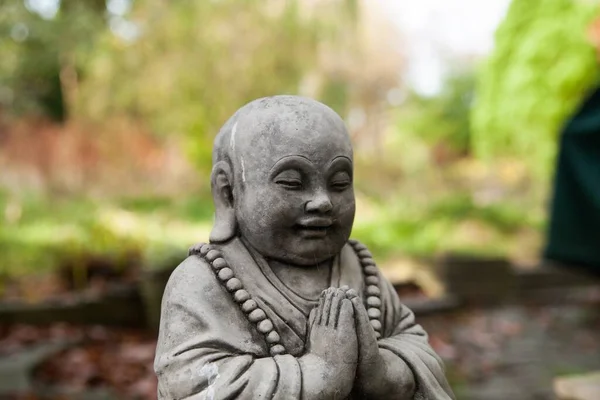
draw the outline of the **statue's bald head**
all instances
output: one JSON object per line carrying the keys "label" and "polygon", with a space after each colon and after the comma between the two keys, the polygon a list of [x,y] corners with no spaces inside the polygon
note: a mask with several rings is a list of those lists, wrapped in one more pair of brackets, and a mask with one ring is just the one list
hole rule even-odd
{"label": "statue's bald head", "polygon": [[[213,166],[220,161],[226,161],[231,167],[236,179],[240,178],[245,182],[247,171],[253,170],[256,162],[264,163],[269,158],[293,152],[314,154],[321,151],[342,151],[352,160],[352,147],[343,121],[338,114],[329,107],[315,100],[299,96],[279,95],[255,100],[240,108],[223,126],[215,139],[213,151]],[[323,136],[328,137],[329,148],[322,148],[323,142],[315,139]]]}
{"label": "statue's bald head", "polygon": [[228,120],[215,139],[211,180],[216,212],[215,224],[211,233],[211,242],[224,242],[239,234],[263,256],[299,265],[310,265],[331,258],[340,251],[349,236],[354,218],[355,204],[352,180],[353,170],[352,146],[343,121],[332,109],[314,100],[296,96],[274,96],[253,101],[240,109]]}

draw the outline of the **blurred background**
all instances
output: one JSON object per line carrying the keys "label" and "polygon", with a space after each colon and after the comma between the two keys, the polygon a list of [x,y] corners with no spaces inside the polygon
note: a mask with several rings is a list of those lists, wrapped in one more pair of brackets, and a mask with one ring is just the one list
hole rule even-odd
{"label": "blurred background", "polygon": [[[124,0],[3,0],[0,7],[0,317],[0,393],[25,398],[155,398],[155,379],[152,372],[156,314],[165,277],[186,255],[190,244],[207,240],[213,213],[209,179],[212,141],[221,125],[244,103],[259,97],[285,93],[314,97],[333,107],[346,121],[355,147],[357,212],[353,236],[369,246],[383,271],[422,316],[434,347],[446,360],[452,385],[460,399],[552,399],[558,389],[556,378],[600,369],[600,328],[598,280],[571,273],[578,264],[598,272],[600,244],[600,216],[600,147],[600,100],[593,96],[600,83],[600,3],[594,0],[218,0],[204,1]],[[585,249],[567,250],[560,267],[548,266],[548,254],[565,254],[559,234],[579,227],[552,226],[557,211],[551,203],[559,190],[578,191],[580,199],[567,204],[589,222],[584,236],[592,241]],[[576,189],[565,189],[555,181],[560,150],[575,125],[597,135],[582,146],[591,152],[583,168],[591,178],[586,181],[569,174],[565,179],[584,183]]]}

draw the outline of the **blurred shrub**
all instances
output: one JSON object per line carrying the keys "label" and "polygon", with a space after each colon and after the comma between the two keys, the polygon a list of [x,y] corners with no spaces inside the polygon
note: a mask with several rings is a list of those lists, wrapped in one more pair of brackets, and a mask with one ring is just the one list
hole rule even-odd
{"label": "blurred shrub", "polygon": [[[116,199],[112,205],[83,198],[48,198],[31,195],[20,198],[12,197],[0,190],[0,280],[34,273],[41,274],[58,271],[72,284],[77,287],[86,286],[89,276],[97,274],[109,277],[136,277],[141,268],[172,268],[185,258],[188,246],[208,238],[213,209],[209,199],[201,196],[169,199],[163,197],[129,198]],[[11,208],[18,208],[18,213],[11,211]]]}
{"label": "blurred shrub", "polygon": [[440,93],[433,96],[424,96],[417,93],[412,93],[403,106],[399,116],[399,128],[409,130],[423,139],[428,143],[432,145],[445,148],[450,152],[463,156],[470,154],[470,112],[474,94],[475,79],[473,71],[466,69],[451,73],[446,79]]}
{"label": "blurred shrub", "polygon": [[424,201],[416,201],[394,196],[393,204],[387,203],[385,208],[380,208],[368,219],[357,219],[352,235],[364,241],[378,257],[384,258],[400,254],[412,256],[429,257],[443,251],[464,251],[486,255],[510,254],[518,244],[518,234],[530,229],[536,229],[539,225],[539,221],[517,203],[511,202],[489,205],[477,205],[470,195],[455,193]]}
{"label": "blurred shrub", "polygon": [[42,115],[60,121],[65,120],[76,95],[78,77],[90,53],[94,51],[94,43],[98,33],[104,30],[105,0],[88,0],[84,1],[62,0],[57,14],[51,17],[41,15],[31,10],[32,1],[9,0],[0,2],[0,91],[0,107],[17,114]]}
{"label": "blurred shrub", "polygon": [[472,115],[473,147],[478,156],[487,159],[500,156],[509,156],[525,160],[536,174],[547,177],[556,151],[557,135],[561,126],[600,75],[594,48],[585,38],[588,26],[595,16],[600,15],[600,8],[596,1],[572,0],[513,0],[505,19],[498,28],[495,39],[495,49],[489,59],[482,67],[477,86],[477,95]]}
{"label": "blurred shrub", "polygon": [[[156,131],[163,135],[180,135],[188,139],[184,146],[191,159],[202,172],[210,171],[212,140],[220,127],[231,114],[243,104],[255,98],[283,93],[298,93],[303,79],[315,68],[319,49],[342,31],[349,28],[355,16],[354,1],[315,2],[312,6],[296,0],[283,1],[240,0],[168,2],[146,1],[135,1],[133,10],[121,23],[133,24],[138,34],[128,40],[109,31],[105,32],[89,65],[85,82],[81,86],[81,106],[79,112],[98,118],[118,114],[136,116],[149,121]],[[336,105],[344,106],[344,91],[338,87],[335,91]]]}
{"label": "blurred shrub", "polygon": [[[119,231],[97,217],[96,205],[84,200],[71,200],[67,202],[58,201],[50,205],[45,199],[33,197],[21,202],[22,215],[14,221],[5,221],[0,227],[0,276],[16,276],[32,273],[46,273],[52,271],[61,271],[70,283],[80,288],[85,285],[90,274],[98,273],[113,276],[128,274],[140,265],[142,250],[145,243],[143,238],[132,236]],[[6,200],[0,202],[1,209],[6,210]]]}

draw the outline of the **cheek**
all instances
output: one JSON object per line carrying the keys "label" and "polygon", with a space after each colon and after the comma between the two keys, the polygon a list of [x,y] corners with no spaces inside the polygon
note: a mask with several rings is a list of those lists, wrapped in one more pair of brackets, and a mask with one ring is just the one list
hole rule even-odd
{"label": "cheek", "polygon": [[353,222],[355,213],[355,200],[353,191],[349,191],[344,193],[341,193],[335,197],[334,204],[337,216],[342,224],[350,225],[350,229]]}
{"label": "cheek", "polygon": [[[296,222],[303,211],[304,200],[298,193],[289,191],[273,190],[273,188],[264,187],[251,192],[246,192],[243,197],[242,216],[252,230],[258,230],[284,228],[292,225]],[[263,233],[268,234],[265,230]]]}
{"label": "cheek", "polygon": [[271,192],[271,200],[269,203],[269,215],[268,217],[276,227],[283,228],[288,228],[294,226],[304,213],[304,199],[299,192],[281,191]]}

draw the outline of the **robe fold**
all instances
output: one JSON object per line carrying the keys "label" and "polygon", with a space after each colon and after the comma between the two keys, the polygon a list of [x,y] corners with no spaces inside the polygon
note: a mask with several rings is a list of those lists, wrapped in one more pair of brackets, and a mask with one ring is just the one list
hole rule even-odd
{"label": "robe fold", "polygon": [[[302,399],[302,373],[298,360],[305,352],[308,314],[318,301],[304,298],[280,281],[260,255],[252,251],[238,238],[218,247],[236,276],[274,325],[287,354],[271,356],[265,337],[248,318],[216,276],[210,265],[201,256],[189,256],[171,275],[163,296],[160,326],[155,362],[155,369],[158,379],[158,399]],[[409,366],[414,375],[416,391],[413,398],[419,400],[455,399],[445,377],[443,363],[429,345],[426,332],[415,322],[413,313],[401,303],[391,284],[380,275],[382,338],[378,341],[379,347],[392,353]],[[347,285],[362,294],[364,290],[364,278],[359,260],[351,246],[346,245],[333,262],[329,286],[337,287]]]}

